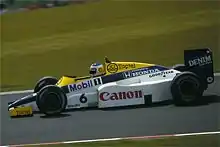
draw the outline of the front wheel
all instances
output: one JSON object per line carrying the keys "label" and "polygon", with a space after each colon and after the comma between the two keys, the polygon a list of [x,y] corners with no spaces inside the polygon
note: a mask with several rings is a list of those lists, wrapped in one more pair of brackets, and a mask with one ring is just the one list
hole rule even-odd
{"label": "front wheel", "polygon": [[48,85],[55,85],[58,81],[58,79],[54,77],[50,76],[48,76],[41,78],[36,84],[34,89],[34,93],[38,92],[44,87]]}
{"label": "front wheel", "polygon": [[189,72],[183,72],[179,74],[173,79],[173,80],[171,84],[171,93],[173,97],[174,103],[174,104],[178,106],[186,105],[197,104],[201,99],[202,101],[202,97],[204,90],[204,85],[202,81],[195,73]]}
{"label": "front wheel", "polygon": [[47,115],[57,115],[61,113],[65,110],[67,103],[67,99],[66,95],[61,88],[54,85],[48,85],[41,89],[38,94],[36,99],[36,103],[40,111],[41,112]]}

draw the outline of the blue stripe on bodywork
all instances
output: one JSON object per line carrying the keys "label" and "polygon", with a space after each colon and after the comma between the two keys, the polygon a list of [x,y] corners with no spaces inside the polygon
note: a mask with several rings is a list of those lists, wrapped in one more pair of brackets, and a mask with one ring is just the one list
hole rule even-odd
{"label": "blue stripe on bodywork", "polygon": [[121,73],[117,73],[105,76],[102,77],[102,80],[103,84],[109,83],[112,82],[121,80],[125,79],[122,72]]}
{"label": "blue stripe on bodywork", "polygon": [[122,72],[109,75],[105,76],[102,77],[102,80],[103,84],[116,81],[122,80],[130,78],[139,76],[152,73],[160,71],[168,70],[169,68],[161,66],[152,66],[150,67],[146,67],[133,70],[126,71]]}
{"label": "blue stripe on bodywork", "polygon": [[[152,73],[159,71],[161,71],[168,70],[169,68],[161,66],[150,66],[152,67],[147,67],[136,69],[131,70],[118,73],[116,73],[108,75],[101,76],[102,82],[104,84],[112,82],[126,79],[139,76]],[[69,85],[67,85],[60,88],[66,93],[70,93],[72,91],[69,91],[68,86]],[[132,76],[125,76],[129,74]]]}

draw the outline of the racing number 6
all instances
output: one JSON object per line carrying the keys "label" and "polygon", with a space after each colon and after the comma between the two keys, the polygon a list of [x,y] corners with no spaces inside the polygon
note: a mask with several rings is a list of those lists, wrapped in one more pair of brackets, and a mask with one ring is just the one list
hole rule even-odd
{"label": "racing number 6", "polygon": [[87,97],[84,95],[86,94],[82,94],[80,97],[80,102],[82,103],[86,103],[87,101]]}

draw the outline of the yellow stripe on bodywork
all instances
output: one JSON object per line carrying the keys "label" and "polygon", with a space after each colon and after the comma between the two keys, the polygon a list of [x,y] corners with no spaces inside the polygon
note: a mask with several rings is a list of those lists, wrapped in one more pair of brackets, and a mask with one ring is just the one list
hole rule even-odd
{"label": "yellow stripe on bodywork", "polygon": [[57,83],[56,85],[62,87],[60,86],[65,86],[69,84],[72,84],[77,83],[82,81],[87,80],[91,78],[90,76],[78,77],[75,78],[67,76],[63,76]]}
{"label": "yellow stripe on bodywork", "polygon": [[130,70],[141,68],[155,66],[155,64],[142,63],[138,62],[112,62],[110,63],[105,63],[105,66],[106,74],[109,74],[121,72],[125,71]]}
{"label": "yellow stripe on bodywork", "polygon": [[[106,75],[112,74],[125,71],[130,70],[141,68],[155,66],[155,64],[142,63],[138,62],[113,62],[109,63],[105,63],[104,66],[106,72],[105,76]],[[56,85],[61,87],[62,86],[67,86],[65,85],[77,83],[82,81],[87,80],[91,78],[90,76],[78,77],[75,78],[70,76],[63,76],[58,82]]]}
{"label": "yellow stripe on bodywork", "polygon": [[60,87],[70,84],[75,82],[75,79],[70,77],[62,76],[64,77],[61,77],[59,81],[58,81],[56,85]]}

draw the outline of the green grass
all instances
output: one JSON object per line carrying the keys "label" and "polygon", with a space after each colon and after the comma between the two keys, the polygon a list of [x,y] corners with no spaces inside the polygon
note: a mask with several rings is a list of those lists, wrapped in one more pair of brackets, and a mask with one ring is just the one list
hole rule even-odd
{"label": "green grass", "polygon": [[220,71],[220,50],[219,46],[220,16],[219,1],[120,1],[103,0],[99,2],[91,2],[81,5],[73,5],[64,7],[48,9],[43,9],[30,12],[23,12],[15,14],[8,14],[1,16],[1,91],[24,89],[32,89],[36,81],[43,76],[48,75],[59,77],[66,74],[75,75],[87,75],[90,64],[97,61],[103,62],[106,55],[112,60],[119,61],[137,61],[161,64],[169,66],[174,64],[183,62],[183,49],[210,47],[213,51],[215,64],[214,62],[215,71]]}
{"label": "green grass", "polygon": [[53,145],[42,145],[42,147],[51,147],[49,146],[58,147],[219,147],[220,145],[220,140],[219,142],[220,136],[220,135],[203,135],[201,136],[196,136],[178,137],[166,138],[158,139],[132,140],[112,141],[97,142],[87,143],[79,143],[71,144]]}

